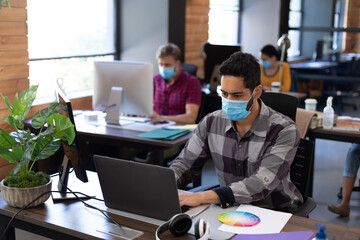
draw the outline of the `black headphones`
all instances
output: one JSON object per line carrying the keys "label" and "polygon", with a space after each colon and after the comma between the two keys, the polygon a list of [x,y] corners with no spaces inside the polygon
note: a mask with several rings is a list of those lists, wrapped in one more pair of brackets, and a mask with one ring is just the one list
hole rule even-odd
{"label": "black headphones", "polygon": [[[192,220],[190,216],[186,214],[181,213],[175,215],[168,221],[158,227],[155,234],[156,236],[156,240],[160,240],[160,235],[169,229],[174,236],[180,236],[186,234],[191,227],[192,225]],[[198,219],[195,224],[194,226],[194,230],[196,239],[203,240],[207,240],[210,236],[210,224],[208,223],[202,219]]]}

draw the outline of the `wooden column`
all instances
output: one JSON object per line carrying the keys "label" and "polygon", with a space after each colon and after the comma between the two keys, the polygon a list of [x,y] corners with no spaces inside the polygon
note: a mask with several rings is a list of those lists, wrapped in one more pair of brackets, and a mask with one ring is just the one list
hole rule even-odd
{"label": "wooden column", "polygon": [[204,78],[204,61],[201,56],[201,48],[203,43],[208,40],[208,36],[209,26],[208,24],[209,20],[209,0],[186,0],[186,7],[185,30],[185,63],[189,63],[194,64],[198,66],[198,77]]}
{"label": "wooden column", "polygon": [[[345,27],[350,28],[360,28],[360,1],[358,0],[348,0],[346,1],[345,12],[345,20],[344,18]],[[344,52],[351,53],[360,53],[360,34],[359,32],[353,33],[355,32],[347,32],[343,34],[343,48]]]}
{"label": "wooden column", "polygon": [[[29,60],[28,53],[27,22],[27,0],[10,0],[11,8],[6,8],[4,3],[0,15],[0,93],[9,97],[11,101],[14,99],[15,93],[24,90],[29,84],[29,69],[28,64]],[[0,158],[0,179],[3,179],[7,175],[9,170],[14,167],[9,162]],[[4,100],[0,97],[0,117],[7,116],[9,115]],[[3,120],[0,120],[0,128],[7,130],[11,130]]]}

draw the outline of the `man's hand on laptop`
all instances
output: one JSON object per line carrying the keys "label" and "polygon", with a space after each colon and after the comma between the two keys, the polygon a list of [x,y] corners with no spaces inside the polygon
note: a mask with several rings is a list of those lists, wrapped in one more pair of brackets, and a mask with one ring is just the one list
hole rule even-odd
{"label": "man's hand on laptop", "polygon": [[211,190],[207,191],[195,193],[191,193],[189,192],[181,193],[179,194],[180,206],[193,206],[191,207],[202,205],[200,204],[205,204],[210,203],[219,204],[220,202],[220,200],[216,192],[215,192]]}

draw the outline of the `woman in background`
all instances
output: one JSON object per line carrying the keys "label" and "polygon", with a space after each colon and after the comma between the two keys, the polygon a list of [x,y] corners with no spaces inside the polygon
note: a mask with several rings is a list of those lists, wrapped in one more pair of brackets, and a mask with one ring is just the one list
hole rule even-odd
{"label": "woman in background", "polygon": [[[265,90],[271,90],[271,82],[280,82],[280,73],[281,63],[277,61],[277,57],[278,53],[275,47],[271,45],[265,45],[261,50],[261,83]],[[282,70],[282,81],[281,92],[289,92],[291,85],[291,81],[290,68],[288,63],[283,62],[281,72]]]}

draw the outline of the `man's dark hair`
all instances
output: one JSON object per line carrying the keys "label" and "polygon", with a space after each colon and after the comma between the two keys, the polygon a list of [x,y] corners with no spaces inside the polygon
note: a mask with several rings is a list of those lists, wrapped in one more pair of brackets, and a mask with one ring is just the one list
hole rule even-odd
{"label": "man's dark hair", "polygon": [[172,56],[176,59],[174,60],[181,60],[181,52],[180,48],[176,45],[172,43],[168,43],[161,46],[157,49],[156,55],[156,59],[162,58],[168,56]]}
{"label": "man's dark hair", "polygon": [[278,60],[279,54],[279,53],[277,49],[272,45],[266,45],[261,49],[261,53],[262,53],[270,57],[275,56]]}
{"label": "man's dark hair", "polygon": [[244,77],[244,83],[245,87],[250,89],[252,93],[256,86],[260,85],[260,68],[259,64],[257,60],[253,55],[247,53],[237,52],[232,54],[229,58],[222,63],[219,68],[219,75],[222,76],[226,75]]}

